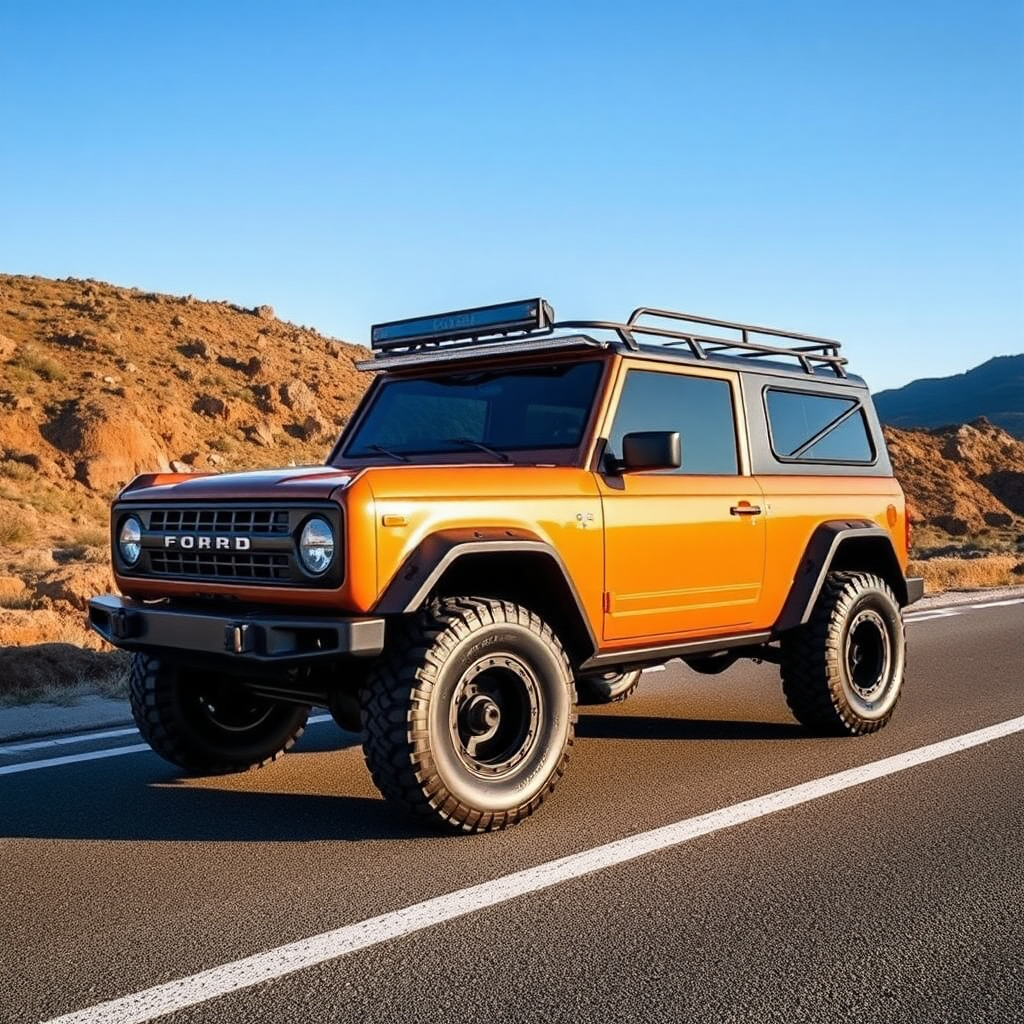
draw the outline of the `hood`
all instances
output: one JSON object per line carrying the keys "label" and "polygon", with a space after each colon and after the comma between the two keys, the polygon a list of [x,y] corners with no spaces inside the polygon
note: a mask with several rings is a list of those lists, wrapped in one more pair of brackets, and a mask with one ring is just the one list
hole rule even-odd
{"label": "hood", "polygon": [[118,500],[188,501],[265,499],[286,501],[318,499],[327,500],[335,490],[348,484],[356,473],[325,466],[310,466],[220,474],[178,474],[172,473],[146,474],[135,478],[118,494]]}

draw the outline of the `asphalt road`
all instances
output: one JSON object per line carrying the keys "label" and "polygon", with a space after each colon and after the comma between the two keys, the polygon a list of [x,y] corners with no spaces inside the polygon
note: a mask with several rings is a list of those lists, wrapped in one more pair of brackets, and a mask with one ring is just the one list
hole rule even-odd
{"label": "asphalt road", "polygon": [[[51,747],[10,745],[0,749],[0,1023],[19,1024],[85,1010],[82,1021],[129,1020],[126,1003],[104,1015],[95,1006],[180,979],[191,1004],[163,1019],[186,1022],[357,1021],[361,1022],[672,1021],[1011,1021],[1024,1015],[1024,730],[941,757],[513,898],[497,895],[491,907],[414,931],[205,1001],[196,974],[280,947],[492,880],[495,894],[510,873],[1024,716],[1024,602],[926,613],[909,624],[910,666],[905,694],[893,722],[877,736],[855,739],[810,738],[789,718],[773,666],[740,665],[719,677],[701,677],[677,664],[645,676],[639,692],[624,706],[581,713],[572,761],[558,791],[536,817],[503,834],[458,838],[422,834],[398,817],[376,796],[354,737],[319,721],[282,763],[242,776],[188,781],[149,751],[105,754],[140,742],[128,733]],[[40,766],[39,761],[103,752],[94,760]],[[144,998],[132,1004],[133,1020],[156,1019]]]}

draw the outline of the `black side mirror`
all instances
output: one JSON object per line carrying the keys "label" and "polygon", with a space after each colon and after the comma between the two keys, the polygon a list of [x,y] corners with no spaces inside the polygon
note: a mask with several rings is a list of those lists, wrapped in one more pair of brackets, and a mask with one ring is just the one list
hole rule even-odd
{"label": "black side mirror", "polygon": [[623,438],[623,456],[618,465],[619,472],[630,472],[680,468],[682,464],[681,443],[679,431],[645,431],[626,434]]}

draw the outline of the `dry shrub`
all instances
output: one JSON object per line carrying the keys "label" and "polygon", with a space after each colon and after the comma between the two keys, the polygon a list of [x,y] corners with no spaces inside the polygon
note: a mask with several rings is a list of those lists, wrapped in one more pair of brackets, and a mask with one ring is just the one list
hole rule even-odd
{"label": "dry shrub", "polygon": [[907,573],[912,576],[924,576],[926,592],[931,593],[948,590],[992,588],[1020,584],[1023,578],[1015,575],[1012,569],[1022,561],[1018,555],[995,555],[986,557],[967,559],[952,557],[945,557],[911,562]]}
{"label": "dry shrub", "polygon": [[33,597],[32,593],[26,586],[23,580],[18,577],[2,576],[0,580],[0,608],[9,609],[22,609],[30,607]]}
{"label": "dry shrub", "polygon": [[0,518],[0,547],[26,545],[34,539],[36,532],[35,525],[28,516],[20,512],[16,512],[8,517]]}
{"label": "dry shrub", "polygon": [[29,347],[22,347],[10,364],[32,374],[47,382],[52,383],[66,381],[67,373],[62,365],[53,359]]}
{"label": "dry shrub", "polygon": [[12,480],[23,482],[30,480],[35,475],[35,471],[28,463],[14,459],[4,459],[0,461],[0,475]]}
{"label": "dry shrub", "polygon": [[105,548],[109,545],[110,537],[109,533],[106,529],[100,528],[82,529],[77,533],[74,539],[75,545],[86,547],[98,547]]}

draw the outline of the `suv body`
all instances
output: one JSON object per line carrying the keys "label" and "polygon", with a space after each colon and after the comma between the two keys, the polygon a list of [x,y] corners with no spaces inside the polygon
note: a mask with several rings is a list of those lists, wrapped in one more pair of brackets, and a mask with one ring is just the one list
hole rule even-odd
{"label": "suv body", "polygon": [[921,581],[905,578],[908,538],[905,506],[865,383],[847,372],[836,341],[659,310],[639,309],[624,323],[556,322],[546,302],[533,300],[374,327],[372,370],[379,371],[324,466],[209,476],[162,474],[138,477],[117,496],[112,513],[113,572],[124,597],[100,596],[90,603],[90,622],[109,642],[135,652],[131,700],[140,729],[158,752],[191,771],[239,770],[274,759],[295,741],[311,704],[327,705],[341,725],[361,730],[368,764],[381,791],[428,821],[471,832],[503,827],[533,812],[564,770],[572,738],[573,702],[622,700],[635,688],[641,667],[680,657],[698,671],[719,672],[744,655],[780,663],[787,697],[796,717],[814,729],[851,734],[874,731],[887,721],[899,695],[905,658],[901,609],[922,595]]}

